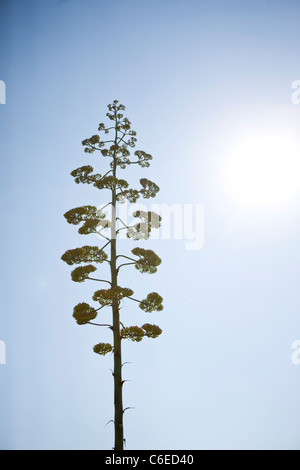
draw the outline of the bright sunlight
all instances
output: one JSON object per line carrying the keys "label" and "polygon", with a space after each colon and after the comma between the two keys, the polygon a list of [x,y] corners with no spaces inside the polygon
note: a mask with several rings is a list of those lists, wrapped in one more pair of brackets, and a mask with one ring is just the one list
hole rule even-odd
{"label": "bright sunlight", "polygon": [[253,133],[245,134],[235,138],[230,146],[228,154],[225,159],[223,173],[225,190],[232,202],[243,208],[254,209],[276,207],[288,204],[293,204],[297,200],[300,190],[300,138],[291,133],[269,132],[260,131]]}

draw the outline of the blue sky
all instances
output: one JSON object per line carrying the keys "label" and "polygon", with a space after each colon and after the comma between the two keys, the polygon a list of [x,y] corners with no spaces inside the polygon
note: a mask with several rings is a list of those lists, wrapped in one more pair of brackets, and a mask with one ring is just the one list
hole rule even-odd
{"label": "blue sky", "polygon": [[[112,449],[113,425],[104,426],[113,416],[111,357],[100,358],[91,351],[94,344],[109,337],[109,333],[88,325],[79,327],[72,317],[73,306],[80,301],[90,301],[95,285],[71,283],[70,270],[59,258],[66,249],[94,243],[92,236],[82,237],[62,216],[69,209],[86,204],[99,205],[107,195],[74,183],[69,171],[89,163],[101,172],[103,161],[84,153],[80,141],[96,133],[99,122],[105,122],[106,105],[117,99],[126,106],[126,113],[138,135],[137,147],[153,155],[152,167],[134,172],[133,177],[148,177],[162,188],[153,203],[204,205],[204,246],[201,250],[186,251],[185,240],[149,240],[144,246],[155,250],[164,261],[154,276],[142,275],[129,267],[121,279],[141,297],[153,289],[164,297],[164,310],[148,317],[135,306],[125,304],[121,314],[128,324],[156,323],[164,330],[161,338],[123,345],[124,370],[124,405],[135,407],[124,415],[127,449],[300,449],[300,367],[291,362],[292,342],[300,338],[299,293],[300,255],[300,200],[298,195],[281,205],[240,209],[239,201],[228,196],[223,170],[230,158],[228,148],[245,132],[250,136],[271,129],[275,138],[284,129],[300,136],[300,107],[291,102],[291,83],[299,78],[299,1],[234,1],[154,0],[150,1],[60,0],[6,0],[0,2],[0,79],[6,82],[6,105],[0,105],[2,226],[2,312],[0,320],[0,339],[6,343],[6,365],[0,365],[0,448],[5,449]],[[133,247],[122,241],[120,245],[127,253]]]}

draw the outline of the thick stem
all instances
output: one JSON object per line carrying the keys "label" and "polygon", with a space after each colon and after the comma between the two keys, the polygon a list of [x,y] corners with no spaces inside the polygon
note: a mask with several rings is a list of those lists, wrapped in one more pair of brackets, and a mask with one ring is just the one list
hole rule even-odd
{"label": "thick stem", "polygon": [[[118,300],[115,298],[112,302],[113,328],[114,350],[114,418],[115,440],[114,450],[123,450],[124,437],[123,436],[123,419],[122,376],[121,340],[120,329],[119,304]],[[117,270],[116,263],[117,259],[116,248],[116,191],[114,187],[112,190],[112,215],[111,238],[111,284],[112,288],[117,286]],[[113,159],[113,176],[116,177],[116,166],[117,168],[116,159],[117,157],[115,152]],[[115,128],[115,144],[117,144],[117,117],[115,112],[116,123]]]}

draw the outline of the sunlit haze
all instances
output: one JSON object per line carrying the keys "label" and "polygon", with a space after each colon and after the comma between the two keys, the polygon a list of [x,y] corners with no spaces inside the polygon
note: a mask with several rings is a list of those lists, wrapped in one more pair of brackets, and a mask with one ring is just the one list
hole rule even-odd
{"label": "sunlit haze", "polygon": [[224,158],[224,169],[223,180],[225,192],[233,203],[244,209],[265,209],[272,206],[279,206],[296,204],[300,189],[300,136],[286,134],[275,128],[273,132],[266,129],[245,132],[243,135],[237,134],[230,145]]}

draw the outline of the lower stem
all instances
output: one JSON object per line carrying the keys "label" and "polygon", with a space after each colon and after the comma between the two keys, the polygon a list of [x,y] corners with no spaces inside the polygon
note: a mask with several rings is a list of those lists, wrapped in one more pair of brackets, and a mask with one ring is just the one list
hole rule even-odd
{"label": "lower stem", "polygon": [[115,309],[113,305],[114,328],[113,326],[114,338],[114,404],[115,412],[114,417],[115,439],[115,450],[123,450],[124,437],[123,434],[123,403],[122,390],[123,386],[122,377],[121,344],[120,328],[119,311],[118,305],[117,304]]}
{"label": "lower stem", "polygon": [[[122,387],[123,389],[122,372],[121,345],[119,303],[118,298],[114,298],[112,303],[113,317],[114,354],[114,418],[115,440],[115,450],[123,450],[124,441],[123,422],[123,410]],[[116,265],[117,264],[116,245],[116,237],[117,233],[116,228],[116,206],[117,200],[115,187],[112,190],[112,203],[111,248],[111,288],[116,287],[118,283],[117,279],[118,273]],[[117,163],[117,158],[116,151],[114,151],[113,162],[113,176],[116,177]],[[115,145],[117,145],[118,138],[117,115],[117,110],[115,110]]]}
{"label": "lower stem", "polygon": [[[123,430],[123,403],[122,390],[123,386],[122,375],[121,341],[120,324],[119,307],[118,300],[115,298],[112,303],[113,325],[114,351],[114,418],[115,440],[115,450],[123,450],[124,439]],[[113,287],[117,286],[116,252],[116,240],[114,237],[111,242],[111,286]]]}

